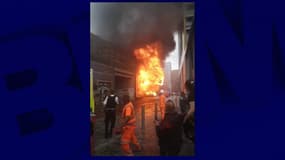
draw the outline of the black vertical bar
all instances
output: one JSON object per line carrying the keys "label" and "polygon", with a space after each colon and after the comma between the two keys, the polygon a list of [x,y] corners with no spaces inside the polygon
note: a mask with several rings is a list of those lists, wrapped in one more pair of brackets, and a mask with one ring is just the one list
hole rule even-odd
{"label": "black vertical bar", "polygon": [[158,114],[157,103],[155,103],[155,110],[154,119],[157,120],[158,120]]}
{"label": "black vertical bar", "polygon": [[145,105],[142,105],[142,129],[145,129]]}

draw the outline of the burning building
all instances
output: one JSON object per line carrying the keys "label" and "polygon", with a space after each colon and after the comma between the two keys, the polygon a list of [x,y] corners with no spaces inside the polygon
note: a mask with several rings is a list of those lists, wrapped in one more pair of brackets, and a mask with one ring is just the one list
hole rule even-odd
{"label": "burning building", "polygon": [[[173,35],[174,32],[181,31],[183,30],[183,7],[184,3],[96,3],[91,4],[91,27],[91,32],[100,37],[103,41],[107,41],[123,49],[128,50],[128,52],[122,52],[115,50],[116,53],[110,55],[116,55],[116,57],[108,56],[106,63],[101,63],[107,65],[113,69],[106,67],[106,72],[100,73],[101,75],[109,73],[108,78],[110,82],[116,86],[122,85],[122,89],[130,86],[123,85],[127,80],[128,76],[136,78],[134,85],[136,89],[136,93],[137,97],[148,95],[156,95],[166,80],[170,86],[167,88],[171,89],[171,79],[165,79],[165,75],[168,77],[168,72],[165,74],[164,69],[166,67],[163,62],[168,55],[176,46]],[[117,61],[116,63],[126,62],[122,65],[127,69],[118,69],[124,67],[114,67],[117,65],[112,61]],[[114,73],[125,76],[119,76],[112,79],[110,76]],[[104,51],[109,52],[113,52],[109,49],[105,48]],[[130,83],[133,84],[133,79],[131,78]],[[121,84],[115,84],[120,80]],[[136,66],[128,65],[130,64],[136,64]],[[108,53],[102,57],[107,57]],[[123,56],[122,60],[118,59]]]}
{"label": "burning building", "polygon": [[151,44],[146,46],[147,47],[136,49],[134,52],[135,55],[139,63],[138,62],[138,67],[136,85],[136,93],[137,97],[145,96],[147,95],[151,95],[156,96],[158,91],[160,90],[160,88],[163,84],[164,79],[164,75],[163,70],[161,66],[161,61],[159,58],[161,44],[159,43],[155,43]]}

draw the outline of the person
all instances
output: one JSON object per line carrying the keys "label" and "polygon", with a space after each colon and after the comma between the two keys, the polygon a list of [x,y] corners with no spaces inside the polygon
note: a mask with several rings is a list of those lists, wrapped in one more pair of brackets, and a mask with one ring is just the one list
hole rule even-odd
{"label": "person", "polygon": [[155,121],[156,125],[156,131],[159,141],[160,151],[160,155],[163,156],[176,156],[178,155],[182,145],[182,133],[183,115],[176,112],[175,105],[173,101],[169,99],[166,103],[166,109],[165,118],[161,121]]}
{"label": "person", "polygon": [[90,73],[90,148],[91,154],[93,154],[95,150],[95,144],[94,137],[95,137],[94,133],[95,127],[94,127],[96,120],[95,107],[96,105],[94,96],[93,79],[93,71],[91,68]]}
{"label": "person", "polygon": [[165,119],[164,118],[165,112],[165,106],[166,98],[163,91],[161,91],[159,99],[159,103],[161,115],[161,120]]}
{"label": "person", "polygon": [[186,137],[187,138],[193,142],[194,142],[195,137],[194,130],[195,120],[194,122],[195,105],[195,94],[194,85],[194,81],[187,80],[185,83],[185,86],[187,94],[187,105],[190,107],[184,119],[184,123],[183,127],[184,129],[184,133]]}
{"label": "person", "polygon": [[94,136],[95,131],[94,127],[96,122],[96,116],[93,111],[92,113],[91,111],[90,120],[90,144],[91,154],[93,154],[95,150],[95,143],[94,139],[95,135]]}
{"label": "person", "polygon": [[102,94],[104,101],[109,94],[109,91],[108,90],[104,90],[103,96]]}
{"label": "person", "polygon": [[136,148],[137,152],[141,150],[141,147],[139,143],[135,134],[136,122],[134,106],[133,105],[131,101],[130,103],[130,97],[127,95],[126,94],[123,98],[123,102],[124,106],[122,111],[121,120],[122,135],[121,136],[121,149],[126,156],[133,156],[133,152],[130,146],[130,143],[134,144]]}
{"label": "person", "polygon": [[92,120],[91,119],[90,128],[90,147],[91,151],[90,149],[91,154],[93,154],[95,150],[95,146],[94,135],[95,130],[94,132],[94,127],[95,119],[94,121]]}
{"label": "person", "polygon": [[185,114],[188,110],[190,106],[189,105],[188,103],[187,105],[187,99],[185,94],[182,90],[179,97],[179,103],[180,109],[182,114]]}
{"label": "person", "polygon": [[[116,117],[116,109],[119,104],[119,101],[118,96],[117,96],[114,94],[114,90],[111,90],[110,93],[105,99],[103,103],[105,107],[104,106],[105,116],[105,137],[106,139],[112,137],[113,130],[115,125]],[[110,124],[110,128],[109,130],[109,126]]]}

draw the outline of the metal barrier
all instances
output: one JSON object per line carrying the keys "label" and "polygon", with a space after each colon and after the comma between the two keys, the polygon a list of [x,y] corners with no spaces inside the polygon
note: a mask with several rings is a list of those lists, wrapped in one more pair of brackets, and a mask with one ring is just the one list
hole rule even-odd
{"label": "metal barrier", "polygon": [[141,129],[144,130],[145,128],[145,106],[147,105],[142,105],[141,112],[141,121],[142,119],[141,124]]}
{"label": "metal barrier", "polygon": [[155,102],[151,103],[145,103],[141,105],[141,119],[140,117],[141,123],[141,142],[142,146],[144,149],[144,154],[149,155],[159,155],[159,151],[158,140],[156,134],[156,132],[154,120],[158,120],[159,119],[158,108],[158,104]]}
{"label": "metal barrier", "polygon": [[145,115],[146,117],[145,112],[145,110],[146,106],[150,105],[154,105],[154,120],[158,120],[158,104],[156,103],[144,103],[141,108],[141,129],[144,130],[145,128]]}

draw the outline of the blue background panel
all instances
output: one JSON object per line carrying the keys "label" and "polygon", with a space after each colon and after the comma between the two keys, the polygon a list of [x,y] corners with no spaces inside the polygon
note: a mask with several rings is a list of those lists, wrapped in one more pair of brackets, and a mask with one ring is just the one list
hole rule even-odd
{"label": "blue background panel", "polygon": [[1,159],[81,159],[89,154],[89,65],[90,61],[89,54],[89,20],[89,1],[76,0],[74,1],[57,1],[53,0],[44,2],[40,1],[29,0],[27,1],[8,1],[2,2],[0,9],[1,28],[0,33],[0,51],[1,55],[0,62],[0,94],[2,113],[0,117],[1,128]]}
{"label": "blue background panel", "polygon": [[[89,152],[89,52],[90,34],[89,1],[80,0],[52,0],[43,2],[32,0],[20,1],[2,1],[0,8],[1,29],[0,34],[0,105],[2,109],[0,120],[1,129],[0,146],[2,159],[90,159]],[[265,159],[283,159],[284,134],[285,64],[284,44],[285,40],[285,18],[282,1],[242,0],[198,0],[196,4],[196,94],[197,117],[196,133],[197,137],[195,151],[197,155],[191,159]],[[93,159],[102,159],[98,157]]]}

